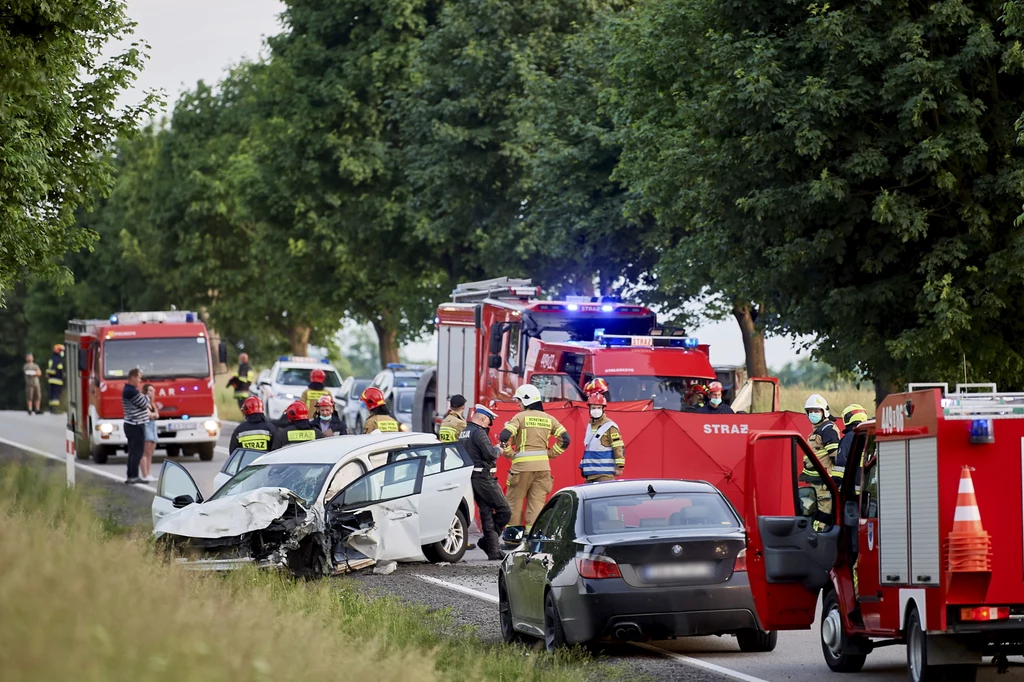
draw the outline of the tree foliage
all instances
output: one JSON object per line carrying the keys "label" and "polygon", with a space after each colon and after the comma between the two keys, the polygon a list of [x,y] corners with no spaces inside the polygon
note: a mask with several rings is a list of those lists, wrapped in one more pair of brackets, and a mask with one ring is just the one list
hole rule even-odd
{"label": "tree foliage", "polygon": [[144,59],[143,47],[137,43],[105,61],[98,53],[109,41],[127,38],[132,28],[122,0],[9,0],[0,16],[0,151],[0,287],[0,299],[16,280],[33,273],[66,286],[71,280],[71,272],[60,265],[65,253],[89,247],[96,235],[75,223],[76,208],[91,205],[95,190],[106,191],[111,181],[111,168],[104,151],[117,136],[130,134],[151,108],[155,98],[151,95],[140,104],[117,111],[114,99],[136,78]]}

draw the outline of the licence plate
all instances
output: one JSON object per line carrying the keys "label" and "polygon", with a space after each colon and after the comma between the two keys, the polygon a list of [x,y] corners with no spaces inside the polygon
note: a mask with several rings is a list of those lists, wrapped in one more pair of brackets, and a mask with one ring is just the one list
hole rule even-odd
{"label": "licence plate", "polygon": [[194,422],[172,422],[167,425],[167,429],[170,431],[178,431],[195,430],[198,425]]}
{"label": "licence plate", "polygon": [[655,564],[643,566],[639,572],[642,579],[648,582],[679,580],[689,580],[712,577],[715,572],[713,562],[688,562],[675,564]]}

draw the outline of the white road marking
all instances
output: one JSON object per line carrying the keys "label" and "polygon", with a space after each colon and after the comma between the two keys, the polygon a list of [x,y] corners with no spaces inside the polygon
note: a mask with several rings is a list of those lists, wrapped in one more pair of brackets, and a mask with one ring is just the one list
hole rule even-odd
{"label": "white road marking", "polygon": [[708,662],[696,658],[664,650],[650,644],[634,642],[633,646],[653,652],[669,659],[717,673],[721,675],[746,682],[768,682],[768,681]]}
{"label": "white road marking", "polygon": [[[63,462],[66,462],[66,456],[49,453],[30,446],[0,437],[0,442],[37,455]],[[122,483],[124,482],[124,478],[108,471],[84,464],[80,463],[76,461],[76,467],[84,471]],[[155,495],[158,491],[154,486],[143,484],[136,484],[135,487],[150,492]]]}
{"label": "white road marking", "polygon": [[458,592],[497,604],[499,601],[498,597],[453,583],[435,578],[419,574],[415,574],[416,577],[427,582],[432,583],[450,590]]}
{"label": "white road marking", "polygon": [[[768,681],[692,657],[667,651],[646,643],[632,643],[637,647],[656,653],[671,660],[717,673],[744,682],[768,682]],[[451,590],[497,604],[499,601],[498,597],[451,582],[420,574],[413,574],[419,579]]]}
{"label": "white road marking", "polygon": [[222,446],[215,446],[214,451],[221,454],[228,455],[230,454],[227,448]]}

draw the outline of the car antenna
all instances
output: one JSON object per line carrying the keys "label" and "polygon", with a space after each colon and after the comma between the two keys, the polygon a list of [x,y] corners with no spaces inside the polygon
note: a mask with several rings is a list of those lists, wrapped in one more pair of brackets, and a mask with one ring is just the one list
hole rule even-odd
{"label": "car antenna", "polygon": [[649,484],[648,487],[647,492],[649,496],[653,499],[657,492],[654,488],[652,484]]}

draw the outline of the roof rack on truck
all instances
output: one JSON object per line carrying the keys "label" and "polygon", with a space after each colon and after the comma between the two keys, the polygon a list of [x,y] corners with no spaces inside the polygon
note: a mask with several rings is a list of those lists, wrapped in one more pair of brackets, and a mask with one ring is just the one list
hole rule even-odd
{"label": "roof rack on truck", "polygon": [[995,383],[957,383],[954,392],[950,392],[947,383],[911,383],[908,387],[908,391],[936,388],[942,391],[941,405],[944,418],[952,420],[970,420],[995,417],[1004,418],[1024,418],[1024,392],[998,392]]}
{"label": "roof rack on truck", "polygon": [[452,302],[459,303],[479,302],[488,299],[499,299],[528,300],[539,295],[540,287],[532,285],[532,280],[501,277],[492,279],[458,284],[452,294]]}

